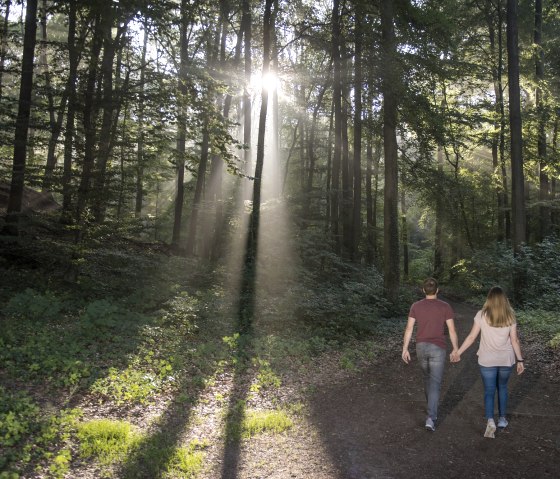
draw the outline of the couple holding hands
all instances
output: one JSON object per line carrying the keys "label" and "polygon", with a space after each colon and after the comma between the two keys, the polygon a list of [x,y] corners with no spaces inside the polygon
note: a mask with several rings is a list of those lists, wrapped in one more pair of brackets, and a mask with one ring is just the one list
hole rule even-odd
{"label": "couple holding hands", "polygon": [[[518,375],[524,372],[524,364],[517,332],[515,314],[503,290],[498,286],[491,288],[482,309],[476,314],[472,328],[460,347],[454,321],[454,312],[449,304],[437,298],[438,286],[436,279],[428,278],[423,282],[424,299],[416,302],[411,306],[404,335],[402,358],[407,365],[411,358],[408,350],[415,324],[417,325],[416,338],[416,351],[418,360],[422,369],[427,406],[426,430],[435,431],[440,391],[447,351],[443,326],[447,325],[453,349],[450,355],[451,362],[460,362],[462,353],[468,349],[480,334],[481,338],[478,353],[478,361],[484,388],[484,403],[487,422],[484,436],[494,438],[496,428],[507,428],[506,412],[508,396],[508,380],[515,364]],[[498,424],[494,419],[494,400],[497,389],[498,395]]]}

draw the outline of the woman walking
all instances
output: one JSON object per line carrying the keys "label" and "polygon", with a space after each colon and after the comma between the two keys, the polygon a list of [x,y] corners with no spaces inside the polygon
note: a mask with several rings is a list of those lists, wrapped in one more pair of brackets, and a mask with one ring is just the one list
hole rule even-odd
{"label": "woman walking", "polygon": [[472,329],[459,349],[450,355],[452,363],[459,361],[461,354],[469,348],[481,332],[480,346],[477,355],[484,387],[484,401],[487,424],[484,437],[495,438],[496,424],[494,420],[494,400],[497,388],[498,393],[498,428],[505,428],[508,424],[506,417],[508,394],[507,384],[514,364],[519,375],[524,372],[523,359],[517,332],[515,314],[504,292],[499,286],[490,289],[485,303],[480,311],[475,316]]}

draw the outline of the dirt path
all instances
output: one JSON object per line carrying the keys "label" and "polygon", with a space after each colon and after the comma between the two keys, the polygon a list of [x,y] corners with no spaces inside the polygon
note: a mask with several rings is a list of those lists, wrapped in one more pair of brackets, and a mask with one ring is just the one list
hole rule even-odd
{"label": "dirt path", "polygon": [[[337,471],[309,476],[333,479],[475,477],[539,478],[560,477],[560,385],[531,367],[530,349],[525,351],[527,371],[521,376],[510,379],[509,426],[493,440],[483,437],[485,422],[483,415],[482,388],[475,352],[477,348],[474,344],[463,356],[460,363],[447,365],[441,398],[440,415],[435,434],[424,430],[425,403],[420,370],[415,360],[409,365],[405,365],[400,358],[400,349],[388,355],[385,362],[361,373],[350,381],[319,390],[312,399],[312,421]],[[468,334],[476,309],[468,305],[452,303],[457,315],[457,326],[460,342]]]}

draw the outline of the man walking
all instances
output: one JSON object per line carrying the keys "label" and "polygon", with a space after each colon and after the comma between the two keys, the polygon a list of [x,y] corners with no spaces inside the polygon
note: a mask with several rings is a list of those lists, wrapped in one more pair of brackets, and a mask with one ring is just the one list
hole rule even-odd
{"label": "man walking", "polygon": [[439,400],[441,384],[446,360],[446,343],[444,331],[446,324],[448,328],[454,354],[458,349],[458,339],[454,322],[454,312],[449,304],[437,298],[438,284],[434,278],[427,278],[422,285],[425,298],[416,302],[411,306],[408,318],[408,322],[404,334],[402,357],[403,361],[408,364],[411,359],[408,349],[412,336],[415,323],[417,323],[416,342],[416,354],[423,372],[424,385],[427,404],[427,416],[425,424],[426,430],[435,431],[435,425]]}

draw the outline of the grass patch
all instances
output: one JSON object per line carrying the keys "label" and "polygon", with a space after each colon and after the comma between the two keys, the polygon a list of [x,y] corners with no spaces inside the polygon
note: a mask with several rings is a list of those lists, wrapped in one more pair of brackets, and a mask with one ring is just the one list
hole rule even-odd
{"label": "grass patch", "polygon": [[242,426],[242,438],[250,438],[262,433],[268,433],[279,434],[293,427],[294,424],[292,420],[285,411],[279,410],[267,411],[250,410],[252,411],[247,411]]}
{"label": "grass patch", "polygon": [[202,469],[204,462],[204,454],[201,450],[207,447],[207,444],[203,442],[195,440],[190,443],[187,447],[180,447],[175,451],[170,460],[167,472],[162,476],[166,479],[191,479],[195,478]]}
{"label": "grass patch", "polygon": [[130,423],[123,421],[114,421],[106,419],[94,420],[83,423],[78,427],[78,438],[80,442],[80,453],[84,458],[95,457],[101,464],[106,465],[112,464],[123,459],[139,439],[139,435],[134,431],[133,427]]}

